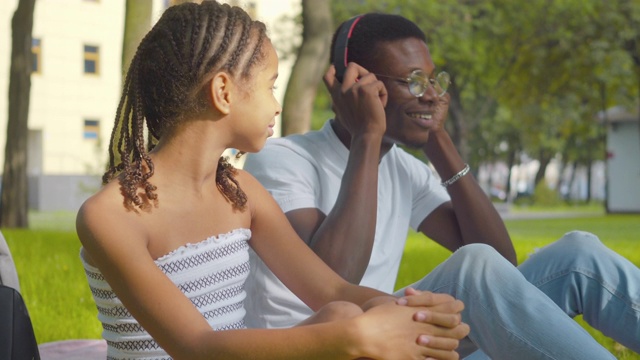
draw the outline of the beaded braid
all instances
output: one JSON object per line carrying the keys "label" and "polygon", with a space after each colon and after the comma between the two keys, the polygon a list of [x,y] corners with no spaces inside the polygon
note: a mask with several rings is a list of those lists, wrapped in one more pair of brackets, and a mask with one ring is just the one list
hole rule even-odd
{"label": "beaded braid", "polygon": [[[201,4],[185,3],[168,8],[156,24],[141,42],[132,60],[123,85],[123,93],[117,108],[115,122],[109,145],[109,165],[103,177],[103,185],[118,177],[127,206],[143,207],[144,203],[138,192],[143,189],[147,200],[157,200],[156,187],[149,181],[154,171],[154,165],[148,153],[162,136],[169,136],[174,128],[188,117],[200,114],[208,108],[206,84],[217,71],[225,71],[243,80],[248,79],[252,69],[264,59],[262,46],[266,37],[265,25],[252,19],[240,8],[205,0]],[[235,208],[245,209],[247,198],[234,176],[236,169],[222,156],[218,161],[216,181],[218,189]],[[148,133],[145,145],[145,122]]]}

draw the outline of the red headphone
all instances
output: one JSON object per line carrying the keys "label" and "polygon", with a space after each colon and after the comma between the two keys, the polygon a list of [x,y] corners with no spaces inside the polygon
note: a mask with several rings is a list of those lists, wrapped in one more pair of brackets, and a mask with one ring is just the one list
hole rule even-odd
{"label": "red headphone", "polygon": [[357,15],[346,21],[340,28],[335,41],[334,50],[334,56],[333,63],[336,69],[336,77],[341,83],[348,63],[348,42],[356,25],[363,15]]}

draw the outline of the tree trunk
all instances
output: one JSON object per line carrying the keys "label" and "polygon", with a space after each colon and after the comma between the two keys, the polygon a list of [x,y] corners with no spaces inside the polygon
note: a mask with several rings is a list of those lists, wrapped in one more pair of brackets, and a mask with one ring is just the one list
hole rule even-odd
{"label": "tree trunk", "polygon": [[[564,162],[564,160],[560,160],[559,164],[558,165],[558,176],[554,185],[554,187],[559,196],[560,194],[561,196],[560,191],[563,184],[563,175],[564,169],[566,165]],[[566,158],[565,154],[562,154],[562,158],[560,159],[566,159]]]}
{"label": "tree trunk", "polygon": [[539,158],[540,166],[537,173],[536,174],[534,182],[534,189],[545,177],[546,169],[552,158],[552,156],[549,152],[544,150],[540,150],[539,154]]}
{"label": "tree trunk", "polygon": [[12,47],[9,86],[9,103],[4,166],[2,180],[2,193],[0,201],[0,223],[1,227],[28,228],[27,140],[28,136],[28,116],[30,97],[30,76],[32,69],[32,55],[31,51],[32,35],[35,0],[20,0],[12,19]]}
{"label": "tree trunk", "polygon": [[[122,87],[124,83],[128,69],[140,43],[151,27],[151,20],[153,0],[126,0],[125,20],[121,64],[121,71]],[[149,146],[151,145],[152,139],[150,135],[148,138]],[[118,157],[118,152],[113,149],[116,157]],[[173,0],[171,6],[176,2]],[[117,131],[121,131],[119,127]]]}
{"label": "tree trunk", "polygon": [[511,201],[511,186],[512,170],[515,164],[516,159],[517,151],[516,149],[509,149],[507,164],[508,168],[508,175],[506,180],[505,189],[505,202],[507,202]]}
{"label": "tree trunk", "polygon": [[290,76],[284,98],[282,116],[282,135],[307,132],[310,128],[313,105],[317,87],[327,66],[331,36],[333,27],[329,0],[302,0],[302,7],[303,29],[302,43]]}
{"label": "tree trunk", "polygon": [[592,177],[593,166],[593,162],[591,157],[586,165],[587,169],[587,183],[586,187],[587,187],[586,203],[590,203],[591,199]]}
{"label": "tree trunk", "polygon": [[151,19],[153,0],[126,0],[125,22],[122,53],[122,76],[123,82],[131,61],[136,52],[138,46],[142,39],[150,29],[151,25]]}

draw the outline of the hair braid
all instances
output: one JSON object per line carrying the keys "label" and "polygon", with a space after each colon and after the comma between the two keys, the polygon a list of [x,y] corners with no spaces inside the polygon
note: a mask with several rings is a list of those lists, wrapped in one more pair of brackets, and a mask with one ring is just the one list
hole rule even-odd
{"label": "hair braid", "polygon": [[228,201],[229,200],[236,208],[243,209],[246,205],[247,199],[246,195],[233,175],[238,171],[227,161],[226,157],[221,157],[218,163],[216,177],[216,183],[218,188]]}
{"label": "hair braid", "polygon": [[[131,63],[124,82],[122,95],[117,110],[109,147],[109,165],[103,177],[103,183],[107,183],[118,175],[126,204],[141,207],[145,204],[138,192],[142,189],[147,201],[157,199],[156,187],[149,181],[154,173],[154,165],[149,154],[155,143],[185,119],[199,114],[210,106],[205,96],[206,85],[216,71],[228,71],[231,75],[247,80],[252,68],[263,60],[262,45],[266,36],[264,24],[252,20],[242,9],[213,1],[204,1],[200,4],[186,3],[168,8],[159,20],[141,42]],[[237,170],[222,156],[217,165],[216,183],[219,190],[236,208],[245,209],[247,198],[234,176]],[[148,136],[145,148],[145,122]]]}
{"label": "hair braid", "polygon": [[[118,170],[116,164],[114,147],[113,145],[116,133],[118,133],[118,127],[120,115],[123,108],[126,108],[126,97],[122,96],[119,102],[116,113],[116,117],[114,121],[115,125],[111,133],[110,140],[110,145],[108,150],[109,156],[109,163],[106,171],[102,178],[103,185],[109,182],[113,177]],[[129,85],[131,76],[131,72],[128,72],[125,77],[123,89],[126,89]],[[121,135],[118,139],[118,142],[120,143],[121,139]],[[119,149],[120,144],[117,144]]]}
{"label": "hair braid", "polygon": [[242,26],[242,33],[237,40],[237,44],[234,52],[230,56],[225,67],[234,68],[236,64],[238,64],[240,58],[244,53],[246,47],[248,43],[251,30],[250,25],[251,20],[248,16],[244,17],[241,16],[242,14],[235,10],[236,16],[240,23],[238,26]]}
{"label": "hair braid", "polygon": [[[122,182],[122,190],[131,201],[137,206],[141,206],[142,201],[137,194],[137,190],[140,183],[141,162],[135,160],[137,153],[135,150],[136,137],[138,134],[135,122],[137,119],[139,102],[136,96],[137,87],[139,81],[138,76],[138,68],[139,60],[129,66],[133,67],[132,73],[133,80],[128,94],[131,105],[128,112],[124,118],[121,131],[123,135],[122,138],[124,141],[124,152],[121,154],[124,167],[124,178]],[[127,136],[130,132],[132,136]]]}

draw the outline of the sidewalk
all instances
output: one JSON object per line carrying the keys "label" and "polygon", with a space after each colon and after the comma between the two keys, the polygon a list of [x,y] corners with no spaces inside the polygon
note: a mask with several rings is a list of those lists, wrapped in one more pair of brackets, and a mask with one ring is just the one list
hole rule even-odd
{"label": "sidewalk", "polygon": [[588,217],[602,215],[604,212],[594,211],[572,211],[568,210],[560,211],[527,211],[525,210],[511,211],[511,204],[505,203],[493,203],[503,220],[532,219],[562,218]]}

